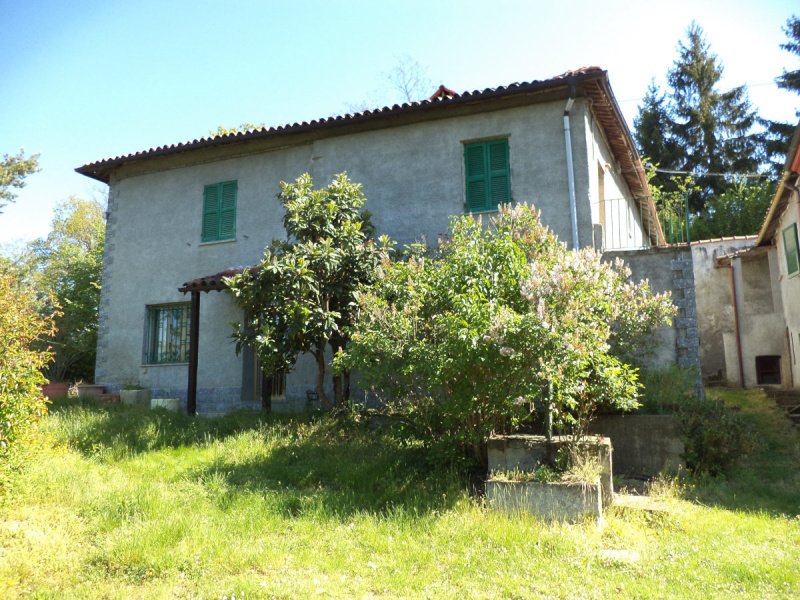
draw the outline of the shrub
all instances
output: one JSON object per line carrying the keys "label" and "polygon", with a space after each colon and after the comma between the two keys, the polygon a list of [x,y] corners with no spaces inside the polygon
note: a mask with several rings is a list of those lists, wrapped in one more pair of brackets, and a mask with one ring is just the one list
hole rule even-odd
{"label": "shrub", "polygon": [[509,432],[535,412],[558,428],[580,436],[586,429],[589,418],[601,403],[629,410],[637,405],[637,371],[620,360],[615,351],[630,350],[631,342],[673,313],[668,297],[651,295],[647,286],[628,282],[629,271],[619,262],[607,265],[590,249],[569,252],[541,222],[536,211],[525,205],[503,207],[487,227],[468,216],[452,220],[450,238],[431,254],[412,247],[406,261],[383,260],[375,287],[359,294],[359,316],[347,351],[336,356],[338,368],[358,369],[361,384],[378,392],[390,410],[399,415],[430,443],[440,439],[471,450],[476,460],[483,461],[485,441],[492,432]]}
{"label": "shrub", "polygon": [[672,414],[679,410],[681,406],[695,399],[698,376],[697,368],[683,368],[675,365],[667,366],[669,367],[642,369],[640,375],[642,390],[638,412],[644,414]]}
{"label": "shrub", "polygon": [[13,276],[0,276],[0,487],[6,477],[17,445],[25,435],[30,425],[46,411],[45,399],[41,392],[41,387],[46,381],[41,372],[51,358],[50,352],[33,350],[32,346],[46,336],[52,334],[52,319],[39,317],[35,302],[26,288],[19,286]]}
{"label": "shrub", "polygon": [[720,400],[694,398],[681,406],[678,412],[681,424],[685,447],[684,457],[688,469],[695,474],[704,474],[717,475],[725,471],[739,459],[754,449],[754,431],[746,419],[739,413],[729,408]]}

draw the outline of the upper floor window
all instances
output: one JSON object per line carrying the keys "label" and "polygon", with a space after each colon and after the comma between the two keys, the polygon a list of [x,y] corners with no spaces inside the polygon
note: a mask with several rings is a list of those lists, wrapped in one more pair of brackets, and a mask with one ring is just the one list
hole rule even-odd
{"label": "upper floor window", "polygon": [[788,275],[792,275],[800,271],[800,254],[798,248],[798,243],[797,224],[794,223],[782,230],[783,242]]}
{"label": "upper floor window", "polygon": [[190,303],[176,303],[176,304],[158,305],[147,306],[145,338],[144,343],[144,355],[143,359],[145,364],[188,363],[189,341]]}
{"label": "upper floor window", "polygon": [[468,212],[476,212],[496,210],[499,204],[511,202],[510,187],[510,172],[509,147],[507,138],[475,143],[465,144],[464,149],[466,184],[466,207]]}
{"label": "upper floor window", "polygon": [[202,233],[201,242],[208,242],[234,239],[236,234],[236,216],[237,184],[235,180],[204,186]]}

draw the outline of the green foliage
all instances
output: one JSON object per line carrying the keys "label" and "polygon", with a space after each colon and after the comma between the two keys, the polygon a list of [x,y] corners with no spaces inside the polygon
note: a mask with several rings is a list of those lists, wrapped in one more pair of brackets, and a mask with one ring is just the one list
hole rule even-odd
{"label": "green foliage", "polygon": [[640,401],[641,405],[637,412],[644,414],[673,414],[682,406],[695,398],[698,373],[695,368],[682,368],[672,364],[670,367],[642,369],[640,373],[640,381],[643,387]]}
{"label": "green foliage", "polygon": [[[713,393],[748,400],[741,411],[769,441],[724,478],[703,478],[684,487],[670,486],[671,496],[658,500],[658,512],[611,506],[602,532],[593,524],[547,523],[523,514],[505,515],[489,510],[467,491],[468,483],[441,465],[424,460],[428,451],[376,430],[343,429],[335,419],[308,420],[244,413],[213,419],[126,408],[71,405],[54,406],[40,426],[43,442],[0,505],[0,589],[4,598],[129,598],[204,597],[224,598],[369,597],[574,597],[579,589],[589,598],[655,598],[793,598],[800,592],[800,534],[797,435],[759,391],[709,390]],[[608,556],[621,547],[639,559],[634,562]]]}
{"label": "green foliage", "polygon": [[235,127],[228,128],[221,125],[217,127],[217,129],[209,132],[210,137],[218,137],[233,134],[244,133],[248,133],[252,131],[266,128],[265,123],[254,124],[248,122],[244,122]]}
{"label": "green foliage", "polygon": [[[323,406],[330,407],[324,384],[326,365],[325,351],[328,346],[335,352],[345,348],[349,339],[345,328],[353,322],[358,286],[372,283],[381,252],[371,240],[372,230],[369,213],[361,210],[366,200],[359,184],[352,183],[342,172],[325,188],[315,191],[311,176],[305,173],[293,183],[281,182],[280,196],[285,212],[283,223],[287,233],[288,241],[274,240],[258,266],[228,280],[228,285],[239,306],[245,310],[245,323],[233,325],[238,351],[245,345],[254,348],[265,370],[291,370],[299,353],[312,353],[318,366],[316,389]],[[340,373],[333,376],[335,404],[347,399],[349,392],[349,373]]]}
{"label": "green foliage", "polygon": [[[702,212],[710,196],[724,192],[732,183],[725,178],[704,173],[753,173],[761,167],[763,139],[753,131],[757,116],[750,104],[745,86],[740,86],[724,92],[717,90],[723,71],[722,65],[711,51],[701,27],[694,22],[688,27],[686,40],[679,41],[677,58],[666,75],[670,90],[664,95],[652,83],[634,122],[636,139],[641,150],[667,170],[677,170],[697,173],[696,186],[691,195],[691,209]],[[668,177],[662,176],[657,184],[671,191],[675,191]]]}
{"label": "green foliage", "polygon": [[743,457],[754,450],[754,429],[741,414],[728,408],[722,400],[710,398],[706,399],[694,398],[681,406],[678,413],[681,423],[685,447],[684,456],[688,469],[695,474],[704,474],[717,475],[724,472]]}
{"label": "green foliage", "polygon": [[4,154],[0,163],[0,209],[9,203],[15,201],[16,195],[12,188],[21,189],[25,184],[24,178],[38,170],[38,155],[33,155],[26,158],[23,151],[21,150],[17,155],[12,155]]}
{"label": "green foliage", "polygon": [[38,314],[34,300],[29,291],[10,276],[3,274],[0,278],[0,488],[3,485],[17,445],[26,434],[32,423],[45,413],[46,407],[40,386],[46,382],[40,372],[50,360],[50,354],[46,351],[35,349],[36,344],[52,332],[52,320]]}
{"label": "green foliage", "polygon": [[692,239],[696,240],[738,235],[752,235],[757,233],[763,221],[775,190],[775,182],[750,179],[739,179],[723,192],[710,198],[706,211],[693,221],[691,228]]}
{"label": "green foliage", "polygon": [[[765,119],[759,119],[760,124],[765,127],[765,151],[769,158],[776,176],[780,177],[783,169],[788,149],[797,123],[787,123]],[[800,58],[800,17],[792,16],[787,21],[784,28],[787,40],[779,47]],[[791,71],[784,69],[782,74],[775,79],[778,87],[800,95],[800,69],[795,69]],[[796,116],[800,118],[800,108],[796,112]]]}
{"label": "green foliage", "polygon": [[376,286],[359,294],[359,318],[353,330],[350,348],[336,357],[338,367],[358,369],[361,385],[380,393],[389,411],[402,417],[421,438],[471,449],[476,459],[481,460],[485,441],[492,432],[509,432],[535,412],[580,435],[593,411],[602,403],[627,409],[637,405],[637,371],[620,360],[619,355],[633,351],[637,338],[673,313],[668,297],[651,295],[647,286],[628,283],[629,272],[620,262],[605,264],[591,249],[569,252],[541,222],[536,211],[523,204],[513,208],[503,207],[487,227],[468,216],[452,220],[451,237],[429,256],[418,247],[410,248],[407,260],[392,262],[387,257],[381,265]]}
{"label": "green foliage", "polygon": [[693,177],[676,175],[667,178],[664,185],[665,175],[658,173],[659,164],[653,164],[648,158],[644,158],[645,172],[650,190],[662,228],[669,243],[684,243],[694,239],[690,224],[687,228],[687,222],[690,218],[688,204],[688,198],[697,188]]}
{"label": "green foliage", "polygon": [[54,381],[77,380],[93,380],[96,346],[105,225],[103,206],[96,201],[71,197],[56,208],[51,231],[46,238],[31,243],[34,286],[38,291],[42,314],[59,313],[55,321],[57,332],[45,341],[55,352],[55,359],[48,369],[47,376]]}

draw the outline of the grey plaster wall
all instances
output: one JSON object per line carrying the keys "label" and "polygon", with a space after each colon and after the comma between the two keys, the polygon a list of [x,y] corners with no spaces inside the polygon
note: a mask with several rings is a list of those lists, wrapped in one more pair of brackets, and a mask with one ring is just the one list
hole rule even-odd
{"label": "grey plaster wall", "polygon": [[[208,160],[199,152],[197,165],[175,167],[169,157],[154,159],[127,176],[111,180],[96,380],[114,390],[126,382],[136,382],[153,389],[154,396],[179,397],[185,402],[187,365],[148,366],[143,364],[143,338],[147,305],[189,301],[177,289],[183,282],[230,268],[255,264],[271,239],[283,237],[282,208],[277,198],[280,182],[310,171],[317,185],[326,185],[334,174],[346,170],[352,180],[362,183],[379,233],[387,233],[401,244],[423,239],[433,244],[447,230],[450,217],[464,213],[463,143],[506,136],[509,140],[512,196],[515,201],[533,202],[541,210],[543,220],[566,242],[571,238],[562,114],[562,101],[373,130],[241,155],[223,160]],[[230,324],[242,317],[228,295],[214,292],[201,295],[198,409],[202,414],[242,406],[242,358],[235,355]],[[227,180],[238,181],[236,240],[205,244],[200,243],[203,186]],[[586,129],[589,119],[585,103],[579,99],[573,108],[573,142],[580,237],[585,246],[592,243],[592,227],[589,147],[593,134]],[[313,386],[315,366],[311,360],[303,356],[287,382],[287,405],[303,404],[305,390]]]}
{"label": "grey plaster wall", "polygon": [[748,238],[694,242],[691,245],[696,292],[700,349],[700,359],[702,374],[705,379],[733,382],[738,382],[738,364],[732,372],[726,365],[726,339],[733,342],[734,330],[734,320],[731,290],[731,272],[729,268],[717,268],[715,259],[754,245],[755,237]]}
{"label": "grey plaster wall", "polygon": [[611,261],[619,257],[629,267],[634,281],[648,280],[651,288],[655,292],[669,292],[678,311],[671,326],[662,326],[654,332],[648,354],[641,356],[642,363],[647,366],[658,368],[673,365],[689,368],[694,367],[699,369],[699,344],[692,255],[688,245],[626,251],[612,251],[603,253],[603,260]]}

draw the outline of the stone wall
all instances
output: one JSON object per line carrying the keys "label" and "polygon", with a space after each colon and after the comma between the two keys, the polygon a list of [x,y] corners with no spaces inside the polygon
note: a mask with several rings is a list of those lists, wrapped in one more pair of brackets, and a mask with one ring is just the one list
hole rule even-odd
{"label": "stone wall", "polygon": [[[663,326],[654,332],[649,354],[641,358],[645,366],[660,368],[675,365],[685,368],[693,368],[700,369],[699,354],[699,340],[692,254],[688,245],[676,245],[668,247],[605,252],[602,259],[609,262],[619,258],[631,269],[633,281],[648,280],[654,292],[670,292],[677,311],[671,326]],[[703,392],[698,378],[698,392]]]}

